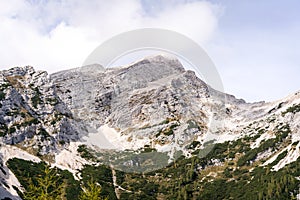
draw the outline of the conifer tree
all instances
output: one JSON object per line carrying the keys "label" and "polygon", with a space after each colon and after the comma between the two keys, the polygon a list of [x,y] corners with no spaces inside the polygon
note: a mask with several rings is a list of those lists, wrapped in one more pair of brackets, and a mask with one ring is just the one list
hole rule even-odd
{"label": "conifer tree", "polygon": [[90,181],[87,183],[87,187],[83,187],[83,193],[82,191],[79,197],[80,200],[108,200],[108,198],[102,198],[100,195],[102,190],[101,186],[96,183],[97,182]]}
{"label": "conifer tree", "polygon": [[57,175],[57,171],[54,169],[50,169],[49,166],[45,166],[45,168],[43,173],[44,174],[39,177],[35,178],[35,180],[34,181],[32,177],[29,181],[29,185],[28,189],[24,192],[23,196],[24,200],[58,200],[63,199],[64,192],[65,188],[65,185],[60,179]]}

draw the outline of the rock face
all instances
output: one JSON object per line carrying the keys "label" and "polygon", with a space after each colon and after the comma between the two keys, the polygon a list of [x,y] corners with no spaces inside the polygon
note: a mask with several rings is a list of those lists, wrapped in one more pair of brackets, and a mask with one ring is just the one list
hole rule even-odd
{"label": "rock face", "polygon": [[1,99],[0,122],[1,128],[0,133],[3,143],[8,144],[17,144],[34,138],[34,144],[25,144],[28,145],[34,145],[34,147],[39,147],[36,152],[44,154],[56,150],[59,141],[68,141],[73,139],[77,139],[76,132],[72,124],[72,114],[65,104],[58,97],[55,92],[56,89],[50,81],[46,72],[40,71],[36,71],[31,67],[27,67],[21,68],[17,67],[9,70],[2,71],[0,74],[0,93]]}
{"label": "rock face", "polygon": [[[152,148],[162,152],[169,152],[169,156],[174,157],[174,153],[180,151],[187,156],[211,141],[220,143],[229,140],[233,140],[243,137],[257,135],[256,140],[251,143],[253,149],[266,139],[271,138],[281,131],[289,130],[287,138],[293,142],[287,146],[277,145],[280,150],[285,148],[289,150],[285,158],[274,169],[279,169],[286,164],[297,160],[300,154],[299,149],[300,145],[295,143],[300,140],[300,93],[296,93],[284,99],[274,102],[247,103],[242,100],[215,90],[198,78],[193,71],[185,70],[178,60],[161,56],[157,56],[144,59],[125,67],[104,69],[101,65],[92,65],[59,72],[49,75],[42,71],[36,71],[31,67],[18,67],[0,72],[0,138],[3,145],[18,145],[32,154],[40,156],[59,153],[71,142],[83,142],[91,132],[104,135],[106,140],[119,150],[131,149]],[[266,159],[275,154],[277,149],[260,153],[257,159]],[[4,164],[0,163],[1,170]],[[0,182],[5,183],[4,178]]]}
{"label": "rock face", "polygon": [[[225,94],[214,91],[216,98],[211,96],[210,88],[191,71],[186,71],[178,60],[160,56],[156,56],[139,61],[127,67],[108,69],[104,70],[99,67],[92,73],[84,67],[72,70],[60,72],[50,75],[50,79],[56,89],[56,93],[59,97],[68,107],[77,121],[82,121],[89,130],[98,128],[106,124],[118,131],[123,138],[122,140],[134,140],[138,138],[149,138],[153,141],[152,144],[147,144],[144,142],[137,142],[141,144],[135,147],[140,148],[146,145],[167,144],[176,143],[186,144],[197,138],[201,134],[208,130],[208,124],[212,117],[218,118],[222,118],[226,115],[224,105]],[[218,114],[214,117],[212,113]]]}
{"label": "rock face", "polygon": [[32,146],[39,155],[57,151],[70,141],[79,141],[91,132],[96,132],[105,125],[117,131],[119,136],[117,143],[128,143],[127,147],[139,149],[147,145],[158,149],[170,146],[166,149],[175,148],[182,150],[194,140],[204,142],[207,134],[221,135],[238,133],[245,123],[268,116],[297,103],[299,94],[282,102],[276,107],[277,102],[269,103],[262,102],[249,104],[230,95],[222,93],[213,89],[197,77],[193,71],[186,71],[177,59],[160,56],[156,56],[144,59],[125,67],[104,69],[101,65],[91,65],[55,73],[48,76],[46,72],[40,71],[35,71],[32,67],[16,68],[0,72],[0,96],[1,100],[0,121],[1,128],[0,132],[3,143],[8,144],[24,143],[26,147]]}

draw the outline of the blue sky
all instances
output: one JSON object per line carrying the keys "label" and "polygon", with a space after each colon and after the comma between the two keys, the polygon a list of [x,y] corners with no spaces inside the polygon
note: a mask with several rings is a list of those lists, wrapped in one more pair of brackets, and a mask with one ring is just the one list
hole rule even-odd
{"label": "blue sky", "polygon": [[[299,12],[300,6],[300,1],[294,0],[281,1],[277,0],[251,1],[241,1],[228,0],[224,1],[211,1],[224,6],[224,10],[222,14],[218,19],[218,25],[217,36],[211,42],[212,46],[208,45],[207,51],[214,61],[223,79],[224,85],[227,91],[251,101],[263,99],[266,100],[274,100],[283,97],[300,89],[300,81],[299,77],[300,71],[300,16]],[[221,50],[216,53],[215,48],[221,48],[222,45],[227,50],[228,54]]]}
{"label": "blue sky", "polygon": [[151,0],[113,0],[109,1],[99,0],[82,1],[78,0],[58,0],[48,1],[32,0],[28,1],[22,0],[0,1],[0,52],[2,56],[0,60],[0,70],[15,66],[31,65],[38,69],[46,70],[52,72],[64,69],[80,66],[91,51],[107,39],[122,32],[145,27],[164,28],[176,31],[185,35],[196,41],[199,45],[203,47],[214,62],[221,76],[226,92],[233,94],[248,101],[271,100],[279,99],[300,89],[300,81],[298,77],[300,73],[300,16],[299,12],[300,6],[300,1],[294,0],[213,0],[209,1]]}

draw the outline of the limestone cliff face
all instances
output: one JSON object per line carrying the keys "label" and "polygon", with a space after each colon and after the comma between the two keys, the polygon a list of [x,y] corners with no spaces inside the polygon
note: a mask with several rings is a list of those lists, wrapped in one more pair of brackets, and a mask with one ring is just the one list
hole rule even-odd
{"label": "limestone cliff face", "polygon": [[[58,151],[71,141],[80,141],[91,132],[96,132],[105,125],[117,131],[119,138],[118,143],[133,141],[131,147],[140,148],[147,145],[158,148],[169,145],[183,150],[194,140],[204,143],[207,134],[213,134],[218,137],[225,134],[234,135],[241,132],[246,124],[256,120],[275,116],[282,121],[287,121],[287,116],[283,117],[279,114],[299,101],[299,95],[292,96],[278,102],[264,103],[266,102],[249,103],[213,89],[197,77],[193,71],[185,70],[177,59],[160,56],[146,58],[127,66],[105,69],[99,65],[92,65],[59,72],[49,75],[42,71],[36,71],[31,67],[18,67],[0,72],[0,123],[1,127],[0,131],[2,142],[6,144],[21,144],[26,147],[32,147],[39,155]],[[109,141],[110,135],[105,134]],[[292,118],[293,124],[296,118]]]}
{"label": "limestone cliff face", "polygon": [[50,80],[46,72],[42,71],[36,71],[31,67],[20,68],[18,67],[3,71],[0,74],[0,94],[1,98],[0,121],[1,129],[0,131],[2,142],[6,144],[17,144],[26,141],[30,141],[34,143],[26,145],[34,145],[38,152],[43,154],[44,153],[55,150],[60,141],[68,141],[73,139],[77,139],[76,132],[72,125],[72,113],[65,104],[65,103],[60,100],[55,91],[56,90]]}
{"label": "limestone cliff face", "polygon": [[[50,80],[56,89],[56,93],[72,112],[74,119],[84,122],[85,126],[89,129],[97,129],[106,124],[118,131],[123,136],[129,140],[133,138],[142,137],[150,138],[155,143],[170,143],[174,142],[174,133],[176,133],[181,143],[189,143],[199,135],[207,131],[209,121],[213,112],[220,116],[225,113],[225,109],[219,108],[225,104],[220,100],[215,100],[215,105],[211,106],[213,99],[210,94],[210,88],[191,71],[186,71],[178,60],[160,56],[156,56],[139,61],[126,67],[104,69],[97,65],[84,67],[66,71],[60,72],[50,75]],[[217,93],[225,99],[224,94]],[[195,123],[194,127],[190,125],[191,123]],[[213,110],[218,109],[218,112]]]}

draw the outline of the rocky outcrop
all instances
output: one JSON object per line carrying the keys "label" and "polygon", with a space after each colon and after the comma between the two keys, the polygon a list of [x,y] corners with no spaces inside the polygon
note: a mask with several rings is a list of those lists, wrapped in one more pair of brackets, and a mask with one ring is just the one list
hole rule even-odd
{"label": "rocky outcrop", "polygon": [[1,129],[0,131],[2,142],[6,144],[17,144],[26,141],[33,143],[28,145],[33,145],[38,148],[37,153],[45,154],[51,151],[55,151],[59,143],[63,143],[73,139],[78,139],[74,126],[72,125],[73,121],[72,113],[56,94],[54,87],[50,81],[46,72],[42,71],[36,71],[31,67],[28,66],[23,68],[17,67],[9,70],[5,70],[0,73],[0,93],[1,99],[0,120]]}

